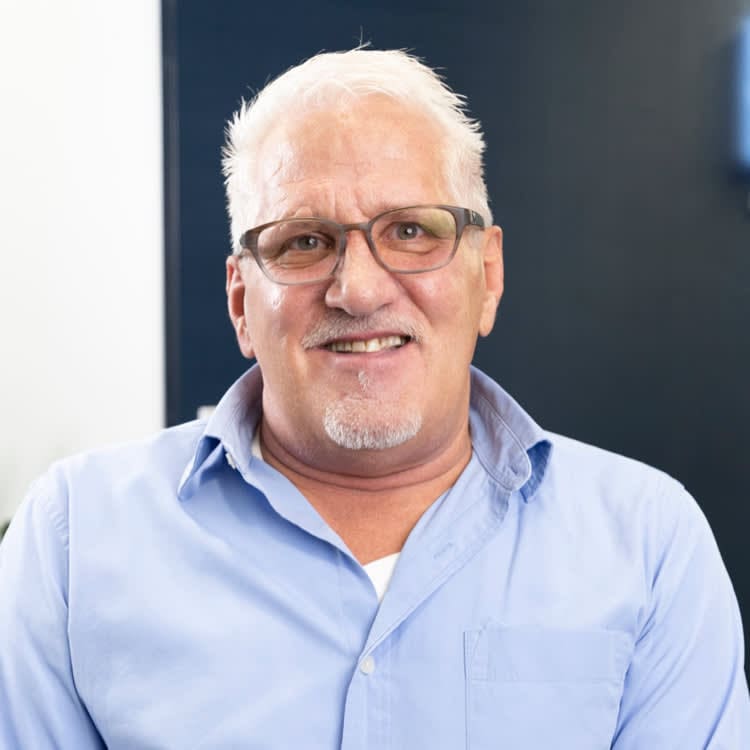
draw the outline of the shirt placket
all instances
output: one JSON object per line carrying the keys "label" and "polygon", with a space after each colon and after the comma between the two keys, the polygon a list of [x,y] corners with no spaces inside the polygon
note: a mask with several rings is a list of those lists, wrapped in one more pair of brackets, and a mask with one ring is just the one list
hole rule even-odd
{"label": "shirt placket", "polygon": [[392,747],[393,739],[392,725],[394,686],[401,665],[391,663],[391,643],[401,625],[438,589],[459,570],[496,534],[504,519],[507,510],[509,494],[492,483],[491,490],[483,471],[476,471],[469,482],[455,489],[463,493],[469,507],[456,519],[452,519],[445,529],[438,526],[431,534],[418,540],[413,552],[405,548],[397,570],[373,623],[351,679],[345,701],[341,750],[385,750]]}

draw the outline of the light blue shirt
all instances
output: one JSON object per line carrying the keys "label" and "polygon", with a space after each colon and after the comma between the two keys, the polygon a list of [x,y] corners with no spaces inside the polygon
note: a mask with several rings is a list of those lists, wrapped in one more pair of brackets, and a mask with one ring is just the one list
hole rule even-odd
{"label": "light blue shirt", "polygon": [[0,548],[0,747],[27,750],[284,749],[606,750],[747,750],[750,746],[750,706],[743,668],[743,642],[736,600],[710,530],[699,508],[676,481],[642,464],[542,431],[498,385],[474,370],[470,422],[474,456],[454,486],[431,506],[410,534],[380,607],[370,579],[339,538],[288,480],[250,452],[253,429],[260,415],[261,377],[256,367],[232,387],[210,419],[163,431],[149,441],[76,457],[57,464],[33,486]]}

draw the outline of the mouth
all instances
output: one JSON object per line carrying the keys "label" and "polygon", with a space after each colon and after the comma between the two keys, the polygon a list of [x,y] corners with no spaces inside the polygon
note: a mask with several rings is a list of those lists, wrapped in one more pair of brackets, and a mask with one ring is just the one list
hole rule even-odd
{"label": "mouth", "polygon": [[336,340],[326,343],[322,348],[329,351],[337,353],[372,353],[387,350],[398,349],[412,341],[413,337],[398,335],[389,335],[387,336],[355,340]]}

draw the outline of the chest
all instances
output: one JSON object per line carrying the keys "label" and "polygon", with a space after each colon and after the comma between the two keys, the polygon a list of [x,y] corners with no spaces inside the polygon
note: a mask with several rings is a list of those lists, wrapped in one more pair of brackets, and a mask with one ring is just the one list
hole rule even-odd
{"label": "chest", "polygon": [[368,577],[356,562],[319,540],[300,534],[236,554],[208,544],[197,555],[193,539],[190,556],[166,552],[161,566],[118,568],[96,601],[77,602],[70,635],[77,686],[109,748],[263,748],[302,747],[354,749],[424,747],[449,749],[502,747],[592,750],[610,746],[615,726],[640,598],[637,572],[623,573],[622,559],[572,543],[541,549],[524,541],[529,534],[512,514],[493,529],[489,517],[468,518],[427,544],[405,548],[381,606]]}

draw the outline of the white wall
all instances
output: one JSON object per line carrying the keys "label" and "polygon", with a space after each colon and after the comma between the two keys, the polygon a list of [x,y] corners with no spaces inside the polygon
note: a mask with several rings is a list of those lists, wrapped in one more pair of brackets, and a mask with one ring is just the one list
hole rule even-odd
{"label": "white wall", "polygon": [[54,459],[96,445],[145,435],[163,425],[162,188],[160,5],[157,0],[107,2],[93,0],[0,0],[0,420],[0,520],[9,516],[22,498],[28,483]]}

